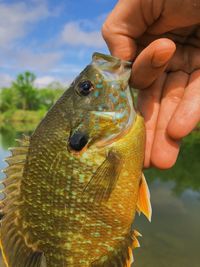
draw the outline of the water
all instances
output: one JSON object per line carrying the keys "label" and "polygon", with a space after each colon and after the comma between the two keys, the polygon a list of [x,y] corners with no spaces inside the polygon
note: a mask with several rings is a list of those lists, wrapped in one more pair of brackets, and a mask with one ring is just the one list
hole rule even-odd
{"label": "water", "polygon": [[[165,171],[156,170],[154,169],[146,170],[145,173],[150,189],[153,209],[153,216],[151,225],[143,216],[138,216],[133,227],[144,235],[140,238],[141,248],[134,251],[135,262],[134,267],[195,267],[200,267],[200,175],[200,132],[195,132],[186,138],[182,145],[181,153],[176,164],[172,169]],[[15,146],[15,138],[18,138],[25,132],[30,134],[36,125],[8,125],[6,126],[0,126],[0,169],[6,165],[2,160],[8,155],[8,147]],[[0,267],[4,266],[2,262]],[[4,176],[1,173],[1,178]]]}

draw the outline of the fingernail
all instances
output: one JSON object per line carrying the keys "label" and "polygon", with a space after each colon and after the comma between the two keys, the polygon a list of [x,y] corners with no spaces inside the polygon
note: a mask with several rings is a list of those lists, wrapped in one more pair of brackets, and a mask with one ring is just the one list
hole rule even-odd
{"label": "fingernail", "polygon": [[171,50],[169,50],[163,49],[165,50],[155,51],[155,52],[152,59],[152,63],[153,67],[154,67],[158,68],[163,66],[166,65],[171,58],[174,52],[174,51],[170,49]]}

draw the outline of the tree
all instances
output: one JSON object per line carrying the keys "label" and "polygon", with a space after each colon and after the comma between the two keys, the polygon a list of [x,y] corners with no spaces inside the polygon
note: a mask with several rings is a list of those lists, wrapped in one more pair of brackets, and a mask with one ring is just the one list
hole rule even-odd
{"label": "tree", "polygon": [[19,99],[18,93],[12,88],[2,88],[0,92],[0,110],[1,112],[5,112],[9,110],[11,111],[16,109],[17,104]]}
{"label": "tree", "polygon": [[41,88],[39,89],[34,86],[34,82],[36,78],[35,74],[28,71],[19,74],[16,79],[12,84],[10,88],[2,88],[0,91],[0,111],[3,112],[12,111],[16,109],[29,110],[40,110],[38,109],[48,110],[55,102],[64,91],[63,87],[60,83],[56,82],[49,85],[45,88]]}
{"label": "tree", "polygon": [[47,88],[42,88],[38,90],[39,106],[40,108],[44,108],[49,109],[61,95],[64,91],[64,90],[59,88],[51,89],[49,87]]}
{"label": "tree", "polygon": [[36,78],[36,76],[32,73],[28,71],[18,75],[16,81],[12,83],[12,87],[17,91],[19,95],[18,108],[25,110],[34,110],[38,108],[38,104],[37,91],[35,87],[34,86],[34,82]]}

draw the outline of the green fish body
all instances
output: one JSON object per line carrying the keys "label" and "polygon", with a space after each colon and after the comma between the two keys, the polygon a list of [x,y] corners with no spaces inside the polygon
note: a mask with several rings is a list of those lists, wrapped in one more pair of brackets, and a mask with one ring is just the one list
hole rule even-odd
{"label": "green fish body", "polygon": [[4,216],[1,223],[1,246],[3,257],[7,267],[40,267],[44,258],[48,267],[67,267],[130,266],[132,262],[132,249],[138,246],[137,237],[140,233],[132,231],[131,227],[136,211],[142,211],[149,219],[151,215],[148,187],[142,174],[145,140],[145,130],[143,118],[134,110],[132,97],[128,83],[131,71],[131,64],[113,57],[95,53],[92,62],[75,80],[70,87],[50,110],[30,138],[24,137],[19,147],[12,149],[12,156],[6,159],[9,165],[4,171],[7,176],[3,182],[5,198],[2,202]]}

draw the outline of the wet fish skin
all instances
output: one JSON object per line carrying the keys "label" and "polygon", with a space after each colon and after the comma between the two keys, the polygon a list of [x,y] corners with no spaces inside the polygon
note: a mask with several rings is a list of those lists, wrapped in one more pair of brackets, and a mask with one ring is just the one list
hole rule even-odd
{"label": "wet fish skin", "polygon": [[[69,88],[51,109],[30,138],[22,141],[22,147],[27,147],[27,151],[21,156],[23,163],[20,179],[16,182],[15,199],[10,193],[10,199],[5,199],[5,215],[2,221],[1,234],[1,245],[5,261],[9,267],[40,267],[41,255],[44,253],[48,267],[84,266],[130,266],[131,260],[131,249],[134,245],[135,235],[131,231],[131,224],[138,208],[137,203],[142,181],[142,169],[144,156],[145,136],[144,119],[134,110],[130,89],[128,85],[131,69],[131,64],[112,57],[96,53],[91,64],[76,78]],[[10,169],[19,164],[19,157],[13,156],[14,160],[10,164]],[[11,255],[8,249],[15,242],[16,244]],[[140,207],[145,206],[146,205],[140,202]],[[4,233],[10,229],[7,236]],[[16,257],[21,260],[16,261]]]}

